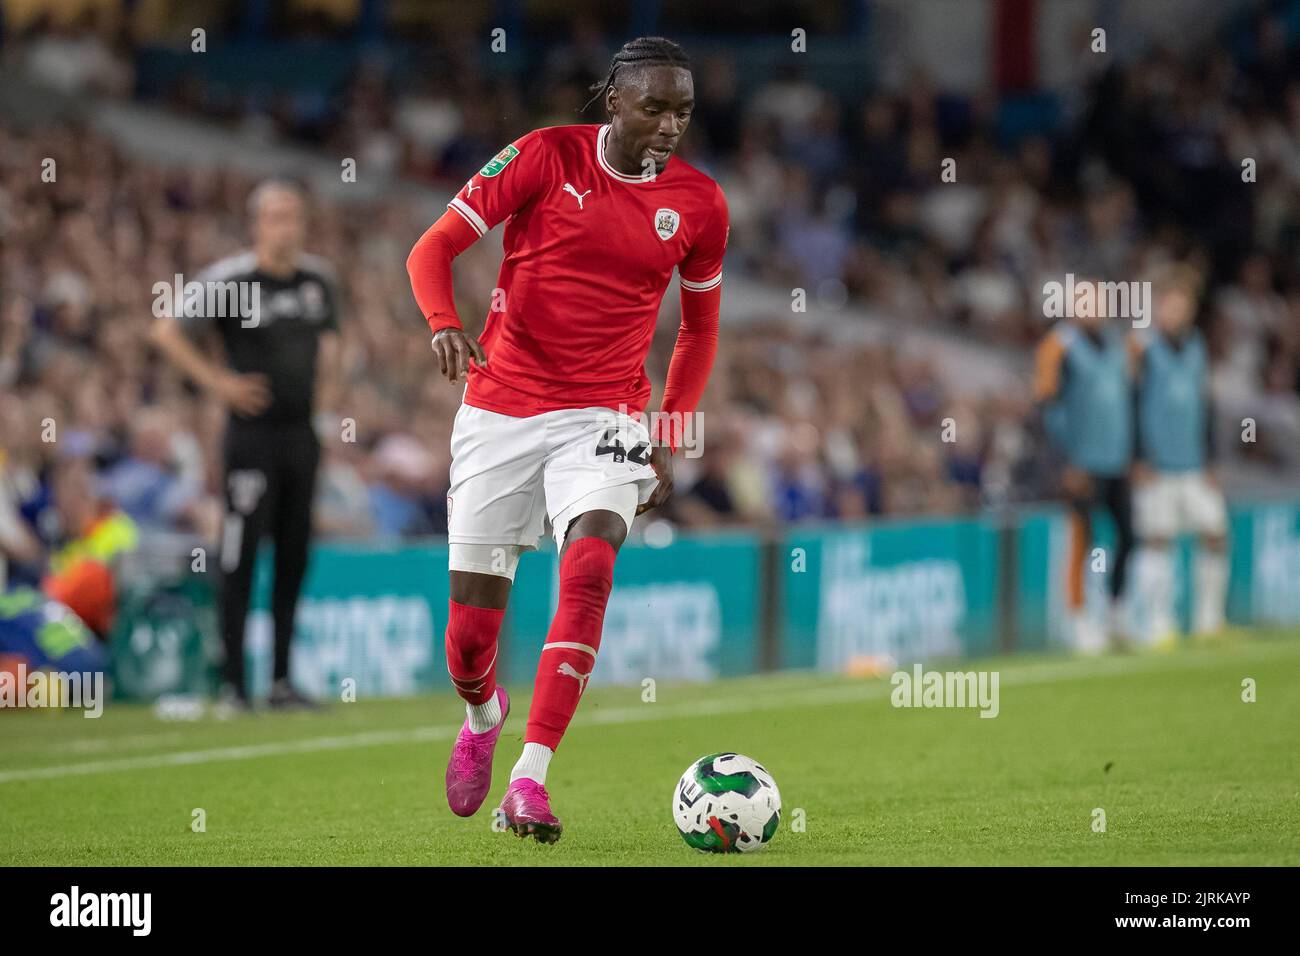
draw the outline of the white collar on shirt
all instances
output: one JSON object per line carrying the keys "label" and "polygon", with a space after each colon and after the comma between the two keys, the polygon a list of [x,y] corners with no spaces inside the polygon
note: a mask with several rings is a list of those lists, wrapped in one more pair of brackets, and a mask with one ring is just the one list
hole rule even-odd
{"label": "white collar on shirt", "polygon": [[611,129],[610,124],[605,124],[600,128],[596,143],[597,160],[601,168],[612,177],[619,181],[627,183],[644,183],[653,181],[657,176],[654,172],[638,175],[628,175],[615,170],[606,160],[604,155],[606,142]]}

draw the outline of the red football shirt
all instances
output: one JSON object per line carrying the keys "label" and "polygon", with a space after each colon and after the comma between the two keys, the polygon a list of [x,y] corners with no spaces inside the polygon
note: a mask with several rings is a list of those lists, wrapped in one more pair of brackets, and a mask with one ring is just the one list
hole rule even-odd
{"label": "red football shirt", "polygon": [[538,129],[515,141],[472,177],[448,205],[481,235],[505,220],[503,261],[481,342],[489,359],[487,367],[470,366],[466,403],[510,416],[529,416],[556,409],[601,406],[642,412],[652,390],[643,366],[652,341],[658,310],[675,266],[684,290],[704,292],[720,287],[729,213],[718,183],[675,156],[658,176],[632,176],[614,170],[603,158],[609,126],[579,125]]}

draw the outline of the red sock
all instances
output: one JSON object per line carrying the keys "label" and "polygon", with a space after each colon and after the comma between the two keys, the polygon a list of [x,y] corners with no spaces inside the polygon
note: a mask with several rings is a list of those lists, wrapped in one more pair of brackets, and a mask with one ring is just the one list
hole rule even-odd
{"label": "red sock", "polygon": [[458,694],[470,704],[483,704],[490,700],[496,689],[495,674],[498,635],[505,611],[464,605],[450,599],[448,623],[445,638],[448,670]]}
{"label": "red sock", "polygon": [[605,610],[611,588],[616,551],[609,543],[599,538],[581,538],[571,542],[561,562],[558,608],[542,651],[535,683],[535,689],[526,729],[525,742],[535,742],[556,749],[574,713],[593,668],[601,637]]}

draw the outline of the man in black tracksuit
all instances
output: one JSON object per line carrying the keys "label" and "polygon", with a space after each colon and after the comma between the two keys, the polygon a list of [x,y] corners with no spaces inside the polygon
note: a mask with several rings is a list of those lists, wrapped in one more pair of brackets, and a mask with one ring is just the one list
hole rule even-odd
{"label": "man in black tracksuit", "polygon": [[[302,253],[306,224],[305,198],[294,184],[273,179],[258,186],[248,199],[254,239],[253,248],[210,265],[185,287],[170,316],[161,316],[154,325],[153,341],[191,380],[215,394],[230,410],[224,443],[226,515],[221,533],[221,619],[226,658],[223,671],[222,703],[240,709],[248,706],[244,675],[244,637],[257,545],[265,535],[273,537],[275,559],[272,607],[274,626],[273,682],[269,704],[275,708],[311,705],[289,682],[289,654],[298,597],[307,566],[314,482],[321,451],[312,420],[328,419],[335,409],[338,356],[338,296],[332,270],[322,259]],[[228,368],[211,360],[191,340],[206,332],[218,333]]]}

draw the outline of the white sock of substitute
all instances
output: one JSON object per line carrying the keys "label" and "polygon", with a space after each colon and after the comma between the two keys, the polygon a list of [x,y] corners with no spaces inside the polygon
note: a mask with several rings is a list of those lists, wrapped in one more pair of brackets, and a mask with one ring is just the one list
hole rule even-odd
{"label": "white sock of substitute", "polygon": [[1121,597],[1111,597],[1108,601],[1105,622],[1105,630],[1108,638],[1116,638],[1126,640],[1131,639],[1130,614],[1131,609],[1130,602]]}
{"label": "white sock of substitute", "polygon": [[544,786],[548,767],[554,751],[550,748],[536,742],[526,742],[521,756],[512,770],[510,778],[511,782],[517,779],[527,777]]}
{"label": "white sock of substitute", "polygon": [[1223,627],[1228,579],[1228,567],[1226,557],[1223,553],[1202,548],[1197,555],[1196,566],[1196,594],[1194,624],[1196,633],[1204,634],[1218,632]]}
{"label": "white sock of substitute", "polygon": [[1139,553],[1138,564],[1139,571],[1138,580],[1148,611],[1141,638],[1148,642],[1161,640],[1171,636],[1175,629],[1173,601],[1173,563],[1169,548],[1144,547]]}
{"label": "white sock of substitute", "polygon": [[468,704],[466,706],[469,728],[472,733],[481,734],[491,730],[501,723],[502,717],[498,695],[494,693],[486,703],[480,705]]}
{"label": "white sock of substitute", "polygon": [[1094,654],[1103,652],[1107,644],[1105,629],[1094,620],[1092,615],[1086,607],[1073,611],[1070,618],[1071,636],[1074,649],[1078,652],[1084,654]]}

